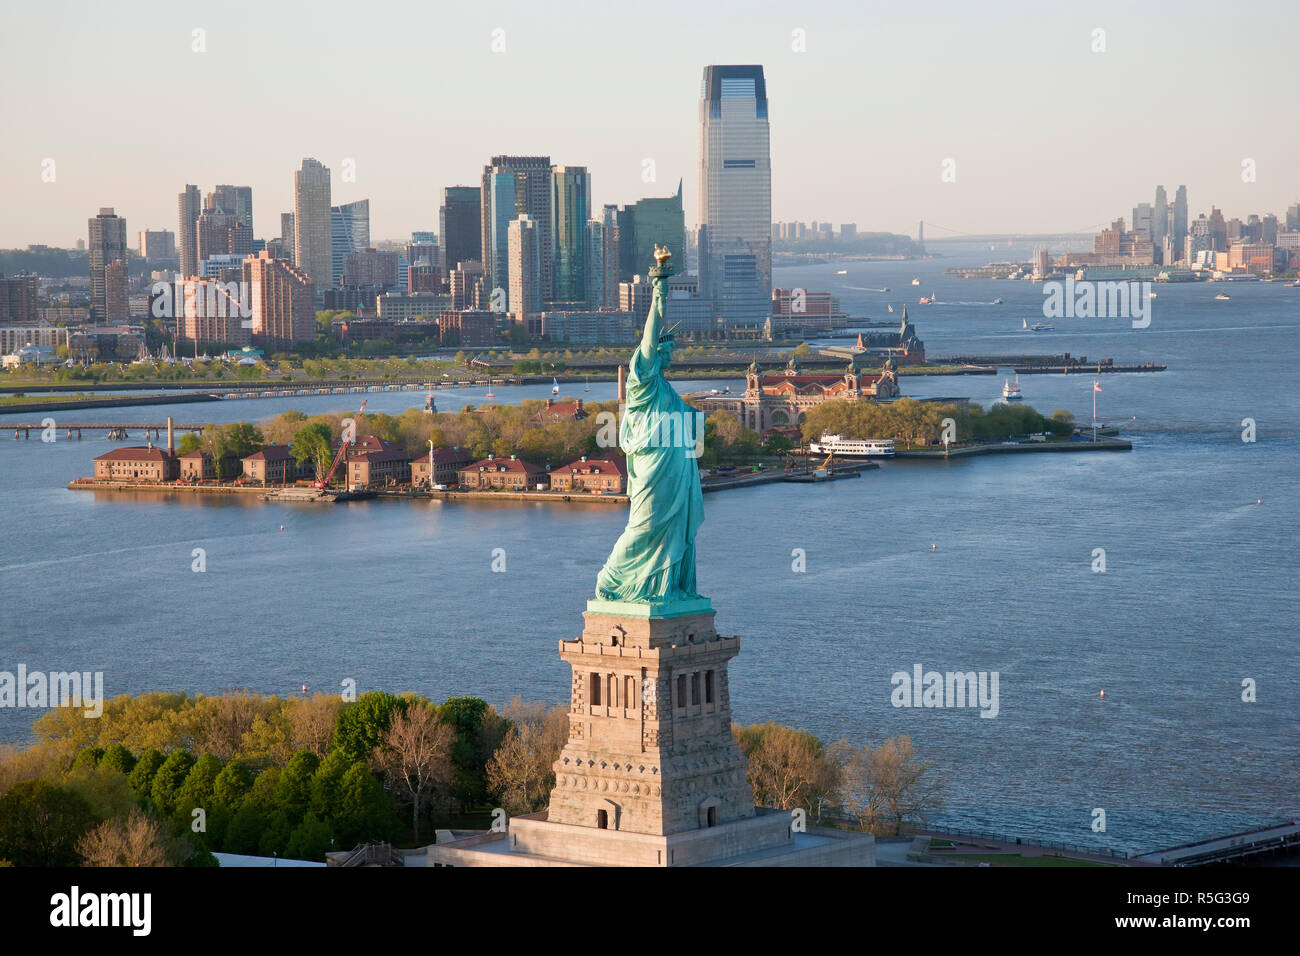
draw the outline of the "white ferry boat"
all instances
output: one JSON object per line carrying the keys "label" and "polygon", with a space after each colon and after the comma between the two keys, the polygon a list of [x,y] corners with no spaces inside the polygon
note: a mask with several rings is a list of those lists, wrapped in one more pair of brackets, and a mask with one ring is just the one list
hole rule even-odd
{"label": "white ferry boat", "polygon": [[815,454],[824,454],[850,458],[891,457],[895,456],[894,441],[886,439],[862,440],[847,439],[838,434],[823,434],[819,441],[810,444],[810,451]]}
{"label": "white ferry boat", "polygon": [[1010,380],[1004,380],[1004,385],[1002,389],[1002,396],[1004,401],[1019,401],[1023,399],[1017,376],[1014,383]]}

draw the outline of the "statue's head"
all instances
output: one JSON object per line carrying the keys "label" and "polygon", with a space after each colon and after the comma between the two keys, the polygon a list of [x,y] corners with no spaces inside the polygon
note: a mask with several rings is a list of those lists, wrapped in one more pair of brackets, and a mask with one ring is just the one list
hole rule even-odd
{"label": "statue's head", "polygon": [[657,346],[657,351],[662,365],[666,367],[671,362],[673,350],[675,347],[675,332],[681,323],[677,323],[659,336]]}

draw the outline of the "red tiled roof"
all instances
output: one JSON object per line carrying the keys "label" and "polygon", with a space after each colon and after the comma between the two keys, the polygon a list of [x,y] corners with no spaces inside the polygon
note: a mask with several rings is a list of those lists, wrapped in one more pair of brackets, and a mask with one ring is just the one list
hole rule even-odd
{"label": "red tiled roof", "polygon": [[243,458],[244,461],[254,460],[277,461],[282,461],[292,458],[292,453],[290,447],[286,445],[272,445]]}
{"label": "red tiled roof", "polygon": [[465,470],[470,471],[476,471],[522,473],[530,475],[545,473],[545,469],[538,465],[516,458],[485,458],[468,466]]}
{"label": "red tiled roof", "polygon": [[577,474],[626,475],[625,460],[620,458],[590,459],[575,461],[555,469],[553,474]]}
{"label": "red tiled roof", "polygon": [[545,407],[535,416],[535,420],[554,418],[571,418],[575,420],[588,418],[590,413],[585,410],[582,399],[573,402],[557,403],[553,402]]}
{"label": "red tiled roof", "polygon": [[[435,465],[467,464],[471,461],[468,451],[458,448],[450,449],[434,449],[433,456]],[[412,463],[421,461],[428,462],[429,457],[428,453],[423,453],[412,458]]]}
{"label": "red tiled roof", "polygon": [[96,457],[94,461],[160,461],[175,457],[167,453],[166,449],[155,446],[134,446],[132,447],[118,448]]}
{"label": "red tiled roof", "polygon": [[[374,435],[359,436],[350,449],[350,455],[381,451],[400,450],[400,446],[394,443],[386,441]],[[334,446],[337,450],[338,443]]]}
{"label": "red tiled roof", "polygon": [[409,461],[410,457],[406,452],[397,448],[391,447],[380,450],[368,451],[349,457],[350,462],[364,461],[371,463],[376,463],[390,461]]}

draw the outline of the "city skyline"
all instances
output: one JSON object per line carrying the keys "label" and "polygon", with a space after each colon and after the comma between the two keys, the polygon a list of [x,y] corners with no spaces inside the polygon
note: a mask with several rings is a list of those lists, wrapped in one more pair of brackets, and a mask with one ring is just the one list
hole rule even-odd
{"label": "city skyline", "polygon": [[[1300,134],[1282,122],[1260,127],[1224,75],[1193,82],[1194,63],[1247,57],[1263,66],[1285,62],[1287,29],[1300,15],[1287,9],[1255,17],[1238,7],[1228,31],[1209,4],[1188,5],[1174,18],[1101,5],[1074,16],[1026,7],[1026,16],[998,26],[946,3],[929,12],[883,11],[868,31],[836,3],[798,10],[762,4],[745,23],[726,22],[722,14],[667,3],[656,14],[685,24],[672,61],[648,88],[633,70],[612,68],[593,85],[587,36],[526,7],[506,7],[489,20],[465,10],[413,11],[402,32],[388,29],[382,16],[357,25],[340,6],[318,5],[306,27],[316,44],[287,44],[295,12],[235,4],[218,24],[198,5],[139,5],[157,13],[125,23],[82,3],[12,11],[4,40],[5,102],[14,120],[0,165],[0,247],[71,246],[94,209],[112,206],[136,231],[174,227],[174,195],[187,183],[243,183],[256,189],[260,238],[272,238],[274,215],[293,208],[291,171],[307,155],[335,170],[333,203],[372,199],[374,238],[393,241],[436,225],[443,187],[475,183],[485,155],[549,155],[557,165],[584,164],[592,174],[591,208],[669,194],[684,179],[688,228],[697,225],[695,114],[700,70],[711,62],[763,65],[770,104],[774,220],[855,221],[861,230],[914,234],[916,223],[973,233],[1089,231],[1129,209],[1150,183],[1181,184],[1230,216],[1283,211],[1299,193]],[[193,103],[249,99],[288,76],[319,77],[324,96],[293,97],[234,124],[196,114]],[[105,47],[119,52],[121,93],[113,110],[80,108],[93,85],[81,74]],[[412,93],[432,57],[444,73],[473,76],[472,94],[436,102]],[[637,15],[581,6],[574,12],[603,32],[635,28]],[[351,83],[337,79],[322,53],[348,38]],[[257,29],[230,30],[255,10]],[[1119,107],[1137,97],[1149,107],[1135,114]],[[954,160],[955,182],[941,179],[946,159]],[[1104,30],[1105,52],[1092,52],[1097,29]],[[1246,160],[1254,161],[1254,182],[1242,181]],[[57,83],[49,78],[51,60],[64,72]],[[354,179],[341,175],[345,160],[353,160]],[[41,37],[59,37],[58,57]]]}

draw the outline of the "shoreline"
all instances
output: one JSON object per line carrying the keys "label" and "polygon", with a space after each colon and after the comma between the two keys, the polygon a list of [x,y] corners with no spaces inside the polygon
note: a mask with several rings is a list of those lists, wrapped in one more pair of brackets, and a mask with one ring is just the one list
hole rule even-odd
{"label": "shoreline", "polygon": [[[68,483],[65,489],[75,491],[142,492],[162,496],[253,497],[270,502],[295,502],[313,504],[332,504],[355,500],[416,500],[537,502],[568,504],[596,503],[625,505],[631,501],[627,494],[600,494],[552,491],[479,491],[457,490],[435,491],[404,488],[378,489],[353,492],[335,490],[328,494],[320,494],[317,489],[298,486],[265,487],[245,485],[191,484],[152,482],[128,482],[80,477]],[[1120,438],[1100,436],[1094,441],[1041,442],[1017,444],[985,444],[966,446],[950,450],[897,450],[894,459],[930,461],[995,454],[1132,451],[1133,443]],[[701,492],[706,493],[777,483],[821,484],[860,476],[862,472],[880,469],[880,462],[869,460],[841,460],[830,474],[818,477],[815,472],[788,471],[784,469],[745,472],[701,481]]]}

